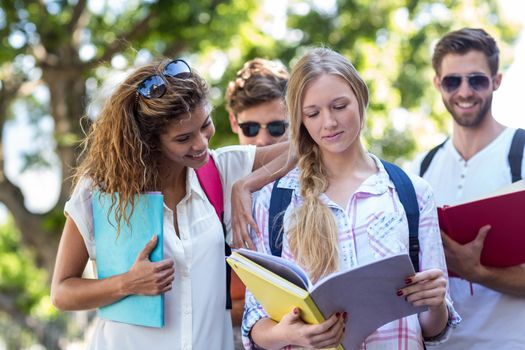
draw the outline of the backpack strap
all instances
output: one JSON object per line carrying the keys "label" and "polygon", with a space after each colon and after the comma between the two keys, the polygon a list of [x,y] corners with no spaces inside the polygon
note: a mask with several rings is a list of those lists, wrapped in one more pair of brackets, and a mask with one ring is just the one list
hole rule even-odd
{"label": "backpack strap", "polygon": [[508,156],[508,162],[510,167],[512,180],[513,183],[522,179],[521,173],[522,165],[523,154],[525,143],[525,130],[519,128],[515,132],[512,140],[511,145]]}
{"label": "backpack strap", "polygon": [[422,177],[428,169],[430,165],[431,162],[436,154],[444,145],[448,140],[448,137],[445,141],[431,149],[425,156],[422,161],[420,167],[419,176]]}
{"label": "backpack strap", "polygon": [[[414,187],[409,177],[402,169],[395,165],[382,160],[384,166],[395,187],[406,214],[409,228],[409,255],[415,271],[419,272],[419,241],[418,237],[419,229],[419,209]],[[283,214],[290,203],[293,190],[285,188],[278,188],[279,179],[274,183],[271,196],[269,212],[269,243],[272,255],[281,256],[282,248],[282,240]]]}
{"label": "backpack strap", "polygon": [[195,170],[198,180],[206,196],[214,208],[221,222],[223,221],[224,209],[224,201],[222,185],[219,172],[214,161],[210,153],[208,162],[200,168]]}
{"label": "backpack strap", "polygon": [[405,211],[407,218],[409,230],[409,255],[414,268],[415,272],[419,272],[419,251],[420,249],[418,236],[419,230],[419,210],[416,193],[412,182],[406,173],[399,167],[391,163],[381,160],[381,161],[394,185]]}
{"label": "backpack strap", "polygon": [[290,203],[293,191],[292,189],[284,188],[278,188],[279,178],[274,183],[272,190],[269,211],[269,242],[272,255],[277,256],[281,256],[282,248],[282,232],[284,212]]}
{"label": "backpack strap", "polygon": [[[198,180],[206,196],[214,208],[223,228],[224,237],[226,238],[226,230],[224,222],[224,203],[223,190],[219,172],[213,158],[210,153],[208,162],[200,168],[195,170]],[[232,304],[230,292],[231,276],[231,267],[226,262],[226,309],[232,309]],[[225,256],[229,256],[231,253],[231,247],[227,244],[225,238],[224,242],[225,246]]]}

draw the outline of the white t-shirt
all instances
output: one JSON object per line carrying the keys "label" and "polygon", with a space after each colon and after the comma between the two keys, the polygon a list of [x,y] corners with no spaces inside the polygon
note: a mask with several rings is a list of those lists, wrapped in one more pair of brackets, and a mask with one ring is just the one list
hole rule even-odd
{"label": "white t-shirt", "polygon": [[[176,350],[194,349],[198,350],[219,349],[234,349],[230,312],[225,307],[226,296],[225,277],[224,238],[221,223],[201,187],[193,169],[187,171],[187,182],[186,195],[177,205],[177,217],[179,236],[176,235],[173,223],[173,211],[164,205],[164,257],[173,259],[175,263],[175,278],[172,289],[165,294],[165,327],[160,329],[133,325],[98,319],[90,344],[89,349],[135,349]],[[221,176],[224,195],[224,219],[227,229],[231,230],[231,210],[230,205],[231,187],[235,181],[251,172],[254,162],[255,146],[232,146],[211,152]],[[82,181],[76,188],[70,200],[66,203],[65,212],[75,221],[85,242],[90,258],[95,259],[96,255],[92,221],[91,198],[92,192],[88,181]]]}
{"label": "white t-shirt", "polygon": [[[462,278],[450,278],[450,292],[456,310],[462,318],[462,322],[451,335],[448,341],[441,345],[436,346],[436,349],[462,350],[467,349],[484,350],[500,349],[504,350],[525,349],[525,299],[500,293],[478,284],[472,284]],[[492,142],[466,162],[453,146],[452,140],[448,140],[436,154],[423,177],[433,186],[437,206],[451,205],[470,200],[481,195],[492,192],[511,183],[510,167],[507,158],[511,142],[515,129],[507,128]],[[419,174],[420,165],[425,153],[416,158],[412,168],[415,173]],[[525,159],[522,163],[522,175],[525,179],[524,171]]]}

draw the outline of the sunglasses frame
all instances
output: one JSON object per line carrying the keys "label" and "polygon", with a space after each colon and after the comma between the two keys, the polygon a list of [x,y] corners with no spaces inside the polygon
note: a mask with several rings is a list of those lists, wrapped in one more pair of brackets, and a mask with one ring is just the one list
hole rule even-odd
{"label": "sunglasses frame", "polygon": [[[273,137],[279,137],[283,136],[286,132],[287,127],[289,126],[289,122],[284,120],[277,120],[279,121],[274,121],[264,124],[257,122],[250,122],[252,121],[242,123],[238,123],[242,133],[246,137],[256,137],[262,129],[267,129],[268,133]],[[276,134],[272,129],[273,126],[278,127],[283,127],[283,132]],[[252,135],[249,135],[248,128],[256,128],[256,132]]]}
{"label": "sunglasses frame", "polygon": [[[480,73],[472,73],[474,74],[463,75],[459,75],[453,74],[445,76],[440,80],[440,84],[444,91],[448,93],[452,93],[458,90],[463,82],[466,78],[469,88],[475,91],[480,92],[487,90],[490,86],[491,80],[493,82],[494,76],[490,77],[484,74]],[[456,83],[449,83],[444,82],[448,79],[453,79]],[[484,82],[481,81],[476,84],[475,79],[478,79],[482,77]],[[459,78],[459,83],[456,82]]]}
{"label": "sunglasses frame", "polygon": [[[165,65],[161,75],[157,74],[149,76],[139,83],[136,88],[137,93],[147,99],[158,98],[162,97],[166,91],[166,81],[164,77],[181,78],[185,78],[182,76],[187,74],[189,77],[192,73],[191,68],[185,60],[181,59],[174,59]],[[172,67],[180,67],[174,71],[173,71]]]}

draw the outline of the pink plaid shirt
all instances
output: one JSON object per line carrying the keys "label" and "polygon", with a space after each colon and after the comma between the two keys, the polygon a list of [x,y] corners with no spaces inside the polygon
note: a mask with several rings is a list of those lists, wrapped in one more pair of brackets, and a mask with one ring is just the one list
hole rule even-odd
{"label": "pink plaid shirt", "polygon": [[[408,252],[408,224],[404,210],[393,185],[381,162],[372,155],[380,171],[366,179],[349,200],[344,209],[329,199],[324,193],[320,200],[330,208],[335,217],[339,232],[340,266],[341,270],[348,269],[377,260],[383,257],[402,252]],[[419,177],[410,176],[415,189],[420,211],[419,235],[420,247],[420,271],[437,267],[447,273],[431,186]],[[402,350],[423,349],[423,339],[417,315],[413,315],[385,324],[367,337],[360,349],[373,350]],[[255,195],[254,206],[254,215],[263,237],[256,237],[254,232],[250,233],[258,251],[269,252],[268,212],[273,183],[266,186]],[[293,261],[294,257],[290,250],[286,234],[290,219],[290,213],[304,202],[299,192],[299,169],[295,168],[280,180],[279,187],[294,189],[291,202],[285,213],[282,257]],[[247,350],[256,348],[249,337],[249,333],[254,324],[260,319],[268,316],[251,293],[247,290],[242,329],[244,346]],[[439,336],[425,343],[429,344],[445,342],[450,332],[461,320],[455,311],[447,291],[446,297],[450,316],[447,329]]]}

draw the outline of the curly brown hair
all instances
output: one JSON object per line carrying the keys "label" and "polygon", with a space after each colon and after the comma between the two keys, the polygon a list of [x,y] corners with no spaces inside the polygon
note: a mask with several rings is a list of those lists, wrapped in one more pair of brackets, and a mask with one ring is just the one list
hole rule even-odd
{"label": "curly brown hair", "polygon": [[[193,70],[190,76],[180,77],[171,77],[162,75],[163,68],[170,60],[166,59],[139,67],[126,78],[106,101],[103,108],[82,142],[82,152],[80,156],[80,163],[73,175],[75,184],[82,178],[89,178],[93,183],[93,187],[112,195],[112,207],[115,207],[115,218],[118,223],[123,219],[128,223],[135,204],[135,197],[143,192],[160,190],[159,167],[161,153],[159,136],[164,133],[170,124],[188,116],[199,106],[209,102],[209,88],[205,80]],[[152,74],[162,76],[167,88],[163,96],[149,99],[145,98],[137,92],[137,86]],[[131,210],[126,212],[127,204],[131,204]]]}
{"label": "curly brown hair", "polygon": [[226,104],[228,112],[235,115],[242,112],[247,109],[278,98],[285,100],[286,87],[289,75],[285,67],[281,64],[261,58],[257,58],[246,62],[241,70],[239,70],[235,79],[229,83],[226,93]]}

